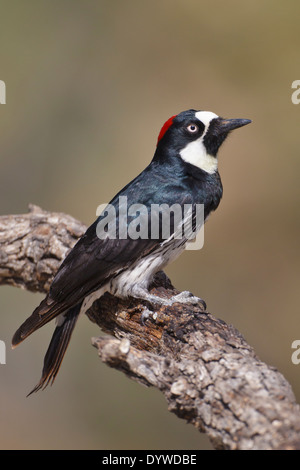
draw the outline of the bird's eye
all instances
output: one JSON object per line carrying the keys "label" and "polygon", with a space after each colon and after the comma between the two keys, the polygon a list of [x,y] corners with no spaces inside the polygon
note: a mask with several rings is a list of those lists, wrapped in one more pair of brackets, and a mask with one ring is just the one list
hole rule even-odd
{"label": "bird's eye", "polygon": [[187,131],[192,134],[196,133],[198,130],[199,129],[197,125],[195,124],[189,124],[187,127]]}

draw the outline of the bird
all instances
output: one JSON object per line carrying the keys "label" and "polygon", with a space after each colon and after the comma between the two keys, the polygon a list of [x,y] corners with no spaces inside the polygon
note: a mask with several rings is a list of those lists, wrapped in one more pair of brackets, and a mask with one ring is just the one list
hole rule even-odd
{"label": "bird", "polygon": [[[148,289],[154,275],[176,259],[184,251],[191,237],[194,237],[210,214],[218,208],[223,193],[223,189],[218,167],[218,150],[231,131],[251,123],[250,119],[225,119],[210,111],[189,109],[170,117],[164,124],[159,133],[153,158],[143,171],[114,196],[106,207],[69,252],[54,277],[48,293],[41,303],[16,331],[12,340],[13,349],[31,334],[53,319],[56,319],[56,326],[44,359],[42,374],[39,382],[28,395],[53,384],[59,370],[78,318],[88,310],[96,299],[100,298],[106,292],[121,298],[132,297],[150,302],[155,305],[171,305],[174,299],[164,299],[150,293]],[[197,221],[197,206],[203,207],[201,222]],[[171,210],[172,206],[178,209],[182,217],[177,218]],[[157,208],[153,215],[151,211],[153,207]],[[190,208],[186,215],[184,207]],[[164,219],[168,210],[170,217]],[[188,229],[184,230],[188,218]]]}

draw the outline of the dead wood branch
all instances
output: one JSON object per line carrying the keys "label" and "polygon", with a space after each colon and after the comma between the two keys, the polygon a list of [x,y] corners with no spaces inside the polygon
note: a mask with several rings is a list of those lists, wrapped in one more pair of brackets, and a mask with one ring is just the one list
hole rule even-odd
{"label": "dead wood branch", "polygon": [[[131,299],[125,301],[106,294],[101,300],[97,301],[87,313],[88,317],[110,336],[91,339],[101,359],[110,366],[120,370],[129,377],[144,385],[157,387],[165,396],[170,411],[191,423],[202,432],[206,432],[216,449],[300,449],[300,411],[290,386],[278,371],[262,362],[236,329],[206,312],[201,301],[178,303],[155,310],[153,305],[146,306],[156,314],[141,324],[141,313],[147,304]],[[52,279],[65,255],[87,228],[68,215],[46,212],[35,206],[30,206],[30,213],[22,215],[0,216],[0,284],[8,284],[25,288],[32,291],[47,292]],[[151,291],[161,296],[170,297],[178,293],[163,272],[157,274]]]}

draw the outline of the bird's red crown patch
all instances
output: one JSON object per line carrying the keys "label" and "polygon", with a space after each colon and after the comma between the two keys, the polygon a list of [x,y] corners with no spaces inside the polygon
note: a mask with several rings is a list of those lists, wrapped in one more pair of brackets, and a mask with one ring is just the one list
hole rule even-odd
{"label": "bird's red crown patch", "polygon": [[173,121],[176,116],[175,114],[174,116],[170,117],[164,124],[161,129],[158,137],[157,144],[159,143],[159,142],[163,137],[167,131],[173,123]]}

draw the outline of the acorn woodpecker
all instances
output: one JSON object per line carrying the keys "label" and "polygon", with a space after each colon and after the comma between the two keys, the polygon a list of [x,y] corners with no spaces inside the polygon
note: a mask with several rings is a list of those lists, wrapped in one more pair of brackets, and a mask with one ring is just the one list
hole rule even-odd
{"label": "acorn woodpecker", "polygon": [[[217,208],[222,196],[222,185],[218,170],[217,152],[231,130],[250,124],[249,119],[224,119],[211,112],[190,109],[173,116],[167,120],[160,131],[153,159],[143,172],[127,185],[115,196],[66,257],[55,276],[47,296],[15,333],[12,342],[13,348],[32,333],[56,317],[56,327],[44,359],[44,365],[41,379],[31,393],[43,388],[54,381],[62,361],[79,315],[87,311],[95,300],[107,292],[122,298],[133,297],[149,301],[153,304],[171,304],[172,300],[158,298],[148,292],[148,287],[155,273],[162,269],[181,254],[190,238],[190,232],[194,236],[202,225],[196,219],[198,205],[204,208],[202,224],[209,214]],[[182,218],[175,217],[174,212],[169,210],[175,205],[179,206]],[[181,230],[190,216],[189,230]],[[190,210],[187,214],[183,211],[187,206]],[[166,211],[170,217],[163,219]]]}

